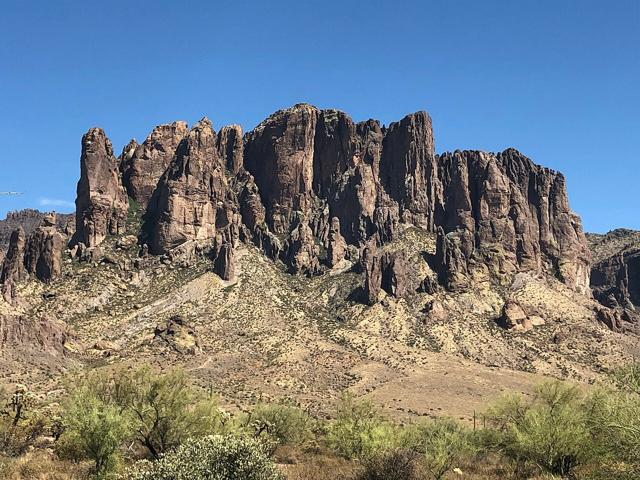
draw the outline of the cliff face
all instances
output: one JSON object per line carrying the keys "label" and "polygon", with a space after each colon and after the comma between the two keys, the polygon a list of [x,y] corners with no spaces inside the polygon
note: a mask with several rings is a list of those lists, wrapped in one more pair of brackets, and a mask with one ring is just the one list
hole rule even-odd
{"label": "cliff face", "polygon": [[[492,282],[505,285],[518,272],[543,273],[555,277],[575,291],[589,295],[590,255],[579,219],[569,208],[563,175],[537,165],[513,148],[497,154],[471,150],[436,155],[431,119],[426,112],[413,113],[385,128],[374,120],[357,123],[344,113],[301,104],[274,113],[243,137],[239,125],[224,126],[218,133],[206,118],[189,129],[183,121],[156,127],[143,143],[129,142],[118,160],[102,129],[92,128],[83,138],[74,241],[95,248],[108,235],[124,233],[128,209],[127,195],[144,209],[144,225],[138,241],[153,254],[177,258],[177,252],[207,252],[224,278],[234,277],[234,250],[240,242],[253,244],[274,260],[281,261],[291,273],[317,274],[343,264],[343,260],[360,261],[367,277],[367,301],[373,302],[381,288],[396,297],[413,293],[420,282],[409,281],[410,266],[404,257],[376,253],[410,225],[437,235],[437,250],[428,262],[443,286],[450,290],[468,289],[474,273],[483,268]],[[58,241],[43,237],[44,233],[30,242],[30,250],[46,251]],[[421,282],[434,290],[434,275]],[[32,273],[45,270],[36,266],[30,259],[28,267]],[[47,279],[58,274],[54,254],[53,269]]]}
{"label": "cliff face", "polygon": [[157,126],[140,146],[133,140],[125,148],[121,156],[120,167],[122,175],[122,181],[127,191],[129,197],[133,199],[145,209],[148,204],[160,178],[167,168],[174,157],[177,147],[188,131],[187,123],[178,121],[171,124]]}
{"label": "cliff face", "polygon": [[623,229],[619,229],[610,232],[605,235],[589,235],[589,242],[594,254],[594,261],[591,271],[591,285],[594,297],[602,304],[617,311],[621,320],[636,321],[640,318],[640,232]]}

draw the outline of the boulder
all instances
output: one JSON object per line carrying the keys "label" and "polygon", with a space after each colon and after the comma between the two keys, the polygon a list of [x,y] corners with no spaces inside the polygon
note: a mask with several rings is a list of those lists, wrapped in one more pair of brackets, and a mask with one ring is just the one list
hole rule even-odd
{"label": "boulder", "polygon": [[183,354],[195,354],[200,352],[200,347],[198,337],[194,328],[186,322],[184,318],[178,315],[169,318],[166,323],[157,325],[154,331],[154,341],[161,344],[165,344],[177,352]]}

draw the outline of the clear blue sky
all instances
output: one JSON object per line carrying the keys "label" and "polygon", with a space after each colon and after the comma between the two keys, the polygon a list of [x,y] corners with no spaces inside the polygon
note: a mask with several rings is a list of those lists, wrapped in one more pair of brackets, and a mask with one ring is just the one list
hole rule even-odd
{"label": "clear blue sky", "polygon": [[192,123],[206,114],[217,127],[236,122],[248,130],[273,111],[302,101],[347,111],[355,119],[378,118],[386,124],[416,110],[427,110],[433,117],[437,151],[470,148],[498,151],[513,145],[537,162],[566,173],[572,208],[582,216],[587,231],[603,231],[620,226],[640,228],[640,0],[419,1],[207,1],[20,1],[2,2],[0,22],[0,190],[25,191],[24,197],[0,197],[0,217],[9,210],[28,207],[69,211],[79,173],[80,136],[91,126],[103,126],[118,152],[132,136],[142,141],[154,125],[182,119]]}

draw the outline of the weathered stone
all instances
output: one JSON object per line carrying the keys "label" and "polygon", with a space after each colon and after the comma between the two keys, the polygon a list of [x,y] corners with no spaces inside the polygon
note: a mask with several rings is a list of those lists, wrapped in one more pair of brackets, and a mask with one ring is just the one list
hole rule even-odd
{"label": "weathered stone", "polygon": [[177,352],[183,354],[195,354],[200,351],[200,347],[198,337],[195,329],[191,326],[180,316],[173,316],[164,324],[156,326],[154,332],[154,339],[158,342],[168,345]]}
{"label": "weathered stone", "polygon": [[128,201],[126,192],[121,182],[119,174],[117,161],[113,154],[113,149],[111,143],[102,129],[92,128],[82,137],[81,175],[77,187],[76,210],[76,230],[73,240],[74,245],[81,242],[90,247],[99,245],[108,234],[119,234],[124,233],[128,209]]}
{"label": "weathered stone", "polygon": [[604,305],[610,307],[619,307],[634,310],[636,306],[640,306],[640,249],[631,248],[619,251],[613,255],[598,262],[591,268],[591,284],[595,298]]}
{"label": "weathered stone", "polygon": [[364,290],[366,302],[370,305],[375,304],[378,300],[379,293],[381,288],[382,279],[381,260],[377,253],[375,246],[368,246],[363,249],[361,261],[365,277],[364,282]]}
{"label": "weathered stone", "polygon": [[62,254],[65,244],[64,238],[56,229],[54,216],[48,226],[42,226],[35,230],[28,238],[25,251],[24,262],[27,272],[44,282],[48,282],[61,275]]}
{"label": "weathered stone", "polygon": [[228,171],[235,175],[243,168],[244,149],[242,128],[238,125],[230,125],[222,128],[217,136],[217,148],[219,156],[225,164]]}
{"label": "weathered stone", "polygon": [[145,209],[149,202],[160,178],[167,168],[174,157],[177,147],[188,132],[187,123],[180,121],[155,127],[143,143],[139,145],[133,141],[126,146],[121,156],[121,167],[123,183],[129,195]]}
{"label": "weathered stone", "polygon": [[228,242],[222,244],[217,253],[214,263],[214,272],[221,278],[226,281],[229,281],[235,278],[235,254],[233,246]]}
{"label": "weathered stone", "polygon": [[430,230],[434,230],[436,206],[441,206],[442,198],[441,185],[438,178],[438,168],[436,160],[431,119],[426,112],[418,112],[407,116],[400,121],[391,124],[384,137],[382,155],[380,165],[380,180],[386,191],[400,206],[402,219]]}
{"label": "weathered stone", "polygon": [[524,321],[527,320],[527,315],[519,304],[513,301],[507,301],[503,307],[501,316],[499,322],[506,328],[510,329],[514,329],[523,328]]}
{"label": "weathered stone", "polygon": [[318,112],[316,108],[306,104],[300,104],[289,109],[276,112],[249,133],[245,147],[245,168],[255,177],[262,199],[266,206],[267,222],[270,228],[277,234],[287,232],[294,218],[294,211],[307,212],[310,207],[313,182],[313,160],[315,129],[318,116]]}
{"label": "weathered stone", "polygon": [[318,257],[319,249],[315,242],[313,232],[305,221],[301,221],[292,232],[290,237],[284,247],[284,258],[292,273],[303,272],[309,274],[317,274],[320,270],[320,263]]}
{"label": "weathered stone", "polygon": [[403,251],[389,252],[382,256],[381,265],[381,271],[382,275],[381,282],[381,287],[388,293],[397,298],[401,298],[415,291],[415,287],[412,283],[408,259]]}
{"label": "weathered stone", "polygon": [[55,354],[63,354],[65,350],[65,345],[69,338],[69,334],[65,324],[45,318],[42,319],[30,318],[20,315],[0,315],[0,348],[4,349],[17,346],[36,347],[43,351]]}

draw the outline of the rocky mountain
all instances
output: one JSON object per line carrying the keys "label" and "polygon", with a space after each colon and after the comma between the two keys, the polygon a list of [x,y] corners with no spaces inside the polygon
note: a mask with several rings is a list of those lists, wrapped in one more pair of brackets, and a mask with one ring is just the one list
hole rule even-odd
{"label": "rocky mountain", "polygon": [[[183,121],[156,127],[141,145],[133,139],[117,158],[103,129],[91,128],[82,139],[74,232],[61,230],[50,216],[35,231],[14,231],[2,268],[4,303],[0,303],[0,316],[60,333],[48,357],[35,362],[34,381],[49,384],[40,371],[77,362],[88,366],[97,355],[113,362],[171,362],[192,367],[203,382],[213,381],[230,402],[249,402],[256,391],[317,401],[350,386],[383,397],[402,390],[408,402],[437,376],[443,382],[450,365],[461,362],[484,379],[480,389],[491,390],[501,383],[492,369],[527,372],[515,375],[524,385],[540,373],[588,380],[635,353],[635,254],[628,245],[614,248],[616,257],[601,254],[601,246],[612,242],[590,237],[594,260],[578,216],[570,210],[563,174],[537,165],[513,148],[499,153],[464,151],[436,154],[431,118],[421,111],[385,126],[374,120],[356,122],[343,112],[300,104],[274,113],[246,135],[237,124],[216,129],[206,117],[189,128]],[[5,351],[4,375],[12,379],[20,360],[15,348]],[[463,389],[466,376],[452,380],[456,389]]]}

